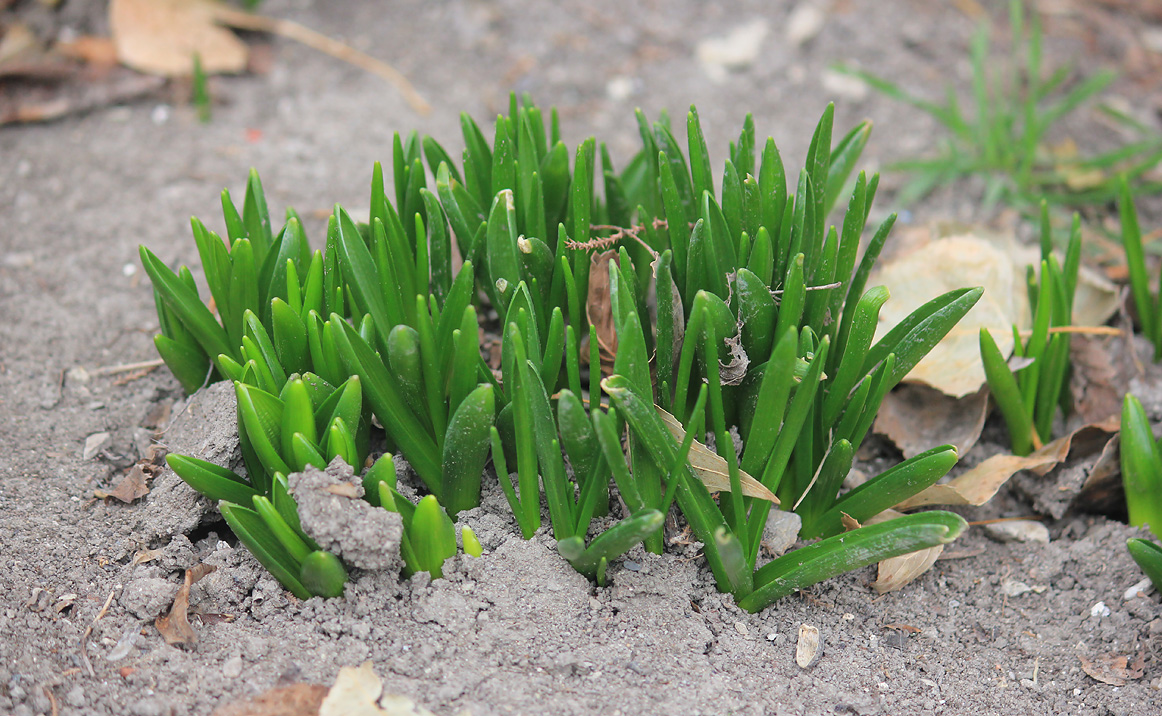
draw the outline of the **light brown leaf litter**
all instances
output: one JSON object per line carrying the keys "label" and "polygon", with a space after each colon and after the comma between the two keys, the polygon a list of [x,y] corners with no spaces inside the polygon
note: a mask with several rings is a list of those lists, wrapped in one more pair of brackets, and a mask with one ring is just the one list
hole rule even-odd
{"label": "light brown leaf litter", "polygon": [[1130,664],[1128,656],[1107,653],[1091,659],[1084,655],[1078,655],[1083,670],[1090,676],[1100,682],[1117,687],[1124,686],[1128,681],[1143,678],[1145,671],[1144,653],[1139,653],[1134,662]]}
{"label": "light brown leaf litter", "polygon": [[182,644],[195,644],[198,640],[197,634],[193,629],[188,620],[189,594],[191,586],[206,575],[214,571],[216,567],[206,564],[199,564],[191,569],[186,570],[183,584],[177,593],[169,614],[157,617],[154,624],[168,645]]}
{"label": "light brown leaf litter", "polygon": [[326,685],[295,683],[289,685],[277,687],[257,696],[232,702],[218,707],[212,712],[211,716],[317,716],[322,702],[330,690]]}
{"label": "light brown leaf litter", "polygon": [[886,396],[875,419],[875,432],[886,436],[898,447],[907,459],[938,445],[950,444],[955,446],[959,454],[964,455],[974,446],[979,438],[988,414],[989,400],[987,389],[981,389],[964,397],[954,398],[924,384],[903,384]]}

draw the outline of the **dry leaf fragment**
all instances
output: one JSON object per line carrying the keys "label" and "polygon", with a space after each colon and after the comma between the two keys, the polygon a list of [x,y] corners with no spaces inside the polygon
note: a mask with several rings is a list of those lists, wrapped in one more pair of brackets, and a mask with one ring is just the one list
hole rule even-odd
{"label": "dry leaf fragment", "polygon": [[147,475],[139,465],[135,465],[126,476],[122,478],[111,491],[94,490],[94,495],[99,499],[114,498],[126,504],[131,503],[149,493],[150,489],[147,484]]}
{"label": "dry leaf fragment", "polygon": [[1027,456],[1001,454],[989,458],[970,470],[946,483],[933,485],[895,506],[896,510],[904,511],[928,505],[968,505],[979,506],[991,499],[1005,482],[1020,470],[1030,470],[1042,476],[1069,456],[1075,437],[1093,430],[1113,432],[1119,428],[1120,416],[1095,425],[1087,425],[1051,442]]}
{"label": "dry leaf fragment", "polygon": [[1090,659],[1083,655],[1078,655],[1083,669],[1087,674],[1100,682],[1114,686],[1124,686],[1128,680],[1138,680],[1144,675],[1144,656],[1140,653],[1134,662],[1130,665],[1127,656],[1116,656],[1111,653]]}
{"label": "dry leaf fragment", "polygon": [[881,594],[897,590],[908,584],[929,570],[941,555],[945,545],[936,545],[929,548],[883,560],[878,565],[877,578],[871,585],[874,591]]}
{"label": "dry leaf fragment", "polygon": [[[877,593],[882,594],[900,589],[928,571],[943,552],[944,544],[935,546],[884,560],[878,563],[877,579],[870,585]],[[864,522],[871,525],[904,516],[896,510],[886,510]]]}
{"label": "dry leaf fragment", "polygon": [[795,658],[798,666],[804,669],[808,668],[817,662],[822,655],[823,649],[823,642],[818,628],[807,624],[800,624]]}
{"label": "dry leaf fragment", "polygon": [[362,490],[354,484],[347,482],[329,485],[324,488],[326,492],[342,497],[354,499],[361,497]]}
{"label": "dry leaf fragment", "polygon": [[110,0],[109,20],[118,59],[124,64],[143,73],[167,76],[187,76],[192,74],[194,53],[199,55],[202,67],[207,74],[238,73],[246,68],[248,47],[230,31],[216,25],[217,3],[207,0]]}
{"label": "dry leaf fragment", "polygon": [[845,531],[849,531],[858,529],[862,526],[859,521],[852,517],[847,512],[841,512],[841,523]]}
{"label": "dry leaf fragment", "polygon": [[383,694],[382,685],[369,659],[359,667],[345,667],[340,670],[334,685],[323,700],[318,712],[319,716],[434,716],[430,711],[416,704],[409,698],[391,694]]}
{"label": "dry leaf fragment", "polygon": [[902,452],[907,459],[936,445],[949,444],[956,446],[959,454],[964,455],[979,440],[988,412],[988,391],[984,388],[960,399],[948,396],[929,386],[921,384],[903,384],[886,396],[875,419],[875,432],[887,436]]}
{"label": "dry leaf fragment", "polygon": [[197,642],[198,638],[188,620],[189,597],[190,587],[204,576],[214,571],[215,567],[201,563],[192,568],[186,570],[183,585],[179,588],[170,611],[166,616],[159,616],[155,621],[155,626],[168,644],[192,644]]}
{"label": "dry leaf fragment", "polygon": [[[729,492],[731,487],[728,469],[725,459],[698,441],[693,439],[688,458],[696,475],[711,492]],[[776,505],[780,504],[778,498],[760,482],[740,469],[740,474],[743,496],[754,497],[769,501]],[[673,415],[658,407],[657,412],[674,438],[680,442],[685,439],[685,432],[681,424]]]}
{"label": "dry leaf fragment", "polygon": [[616,249],[593,254],[590,258],[589,282],[586,305],[586,315],[591,325],[595,328],[601,360],[601,373],[603,377],[607,376],[616,356],[618,341],[612,309],[609,264],[617,255]]}
{"label": "dry leaf fragment", "polygon": [[996,329],[995,336],[1002,354],[1008,355],[1014,345],[1009,327],[1018,321],[1019,309],[1013,288],[1017,273],[1012,257],[985,238],[969,234],[933,240],[906,254],[881,263],[871,285],[880,284],[892,287],[892,297],[882,308],[876,335],[877,341],[914,310],[928,301],[948,291],[968,286],[982,286],[986,289],[980,300],[949,333],[908,375],[908,380],[927,384],[946,394],[961,397],[976,392],[984,383],[984,373],[979,354],[979,327]]}
{"label": "dry leaf fragment", "polygon": [[275,688],[257,696],[232,702],[218,707],[212,712],[211,716],[318,716],[321,705],[329,690],[326,686],[315,684],[296,683]]}

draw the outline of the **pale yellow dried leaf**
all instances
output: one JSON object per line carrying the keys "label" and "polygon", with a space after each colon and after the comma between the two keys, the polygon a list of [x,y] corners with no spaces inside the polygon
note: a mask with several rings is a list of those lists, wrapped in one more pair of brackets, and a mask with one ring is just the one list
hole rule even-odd
{"label": "pale yellow dried leaf", "polygon": [[[729,492],[731,488],[728,467],[724,458],[709,449],[697,440],[693,439],[688,458],[695,474],[710,492]],[[779,504],[778,498],[757,480],[740,469],[740,478],[743,496],[767,500],[775,504]],[[685,432],[681,424],[673,415],[658,406],[657,411],[670,432],[679,443],[685,438]]]}
{"label": "pale yellow dried leaf", "polygon": [[319,716],[382,716],[383,712],[377,704],[383,690],[381,683],[373,668],[372,662],[368,660],[359,667],[345,667],[340,669],[335,683],[324,699],[319,710]]}
{"label": "pale yellow dried leaf", "polygon": [[203,71],[208,74],[239,73],[247,67],[248,47],[231,31],[216,25],[218,3],[207,0],[110,0],[109,20],[118,59],[125,65],[144,73],[166,76],[187,76],[192,73],[194,53],[199,55]]}
{"label": "pale yellow dried leaf", "polygon": [[[897,590],[910,583],[930,569],[943,552],[943,545],[938,545],[928,548],[884,560],[878,563],[877,580],[870,585],[876,592],[881,594]],[[903,513],[889,509],[866,520],[865,524],[875,524],[903,516]]]}
{"label": "pale yellow dried leaf", "polygon": [[877,579],[871,585],[876,592],[881,594],[897,590],[908,584],[929,570],[942,553],[944,545],[937,545],[926,549],[881,561],[878,566]]}
{"label": "pale yellow dried leaf", "polygon": [[[984,384],[984,372],[979,356],[979,328],[988,328],[1003,355],[1009,355],[1013,348],[1012,326],[1025,331],[1031,322],[1026,287],[1026,266],[1040,267],[1040,252],[1036,246],[1018,246],[1011,237],[977,232],[931,239],[931,232],[918,231],[907,237],[907,246],[894,256],[885,258],[871,277],[871,285],[882,284],[890,287],[892,296],[881,311],[877,340],[919,306],[949,290],[982,285],[986,291],[976,305],[912,371],[906,380],[926,384],[948,395],[962,397],[974,392]],[[1117,287],[1098,273],[1082,266],[1075,296],[1073,322],[1074,326],[1101,326],[1117,310],[1119,298]]]}
{"label": "pale yellow dried leaf", "polygon": [[381,682],[375,673],[372,663],[369,659],[359,667],[345,667],[341,669],[334,685],[323,700],[318,712],[320,716],[434,716],[432,712],[416,704],[409,698],[393,694],[384,694]]}
{"label": "pale yellow dried leaf", "polygon": [[961,235],[934,240],[920,246],[916,250],[883,263],[872,279],[872,283],[890,286],[892,296],[882,307],[876,337],[877,341],[914,310],[930,300],[951,290],[976,286],[984,286],[984,294],[974,307],[924,359],[908,375],[907,380],[923,383],[955,397],[962,397],[978,390],[985,380],[979,353],[979,328],[990,328],[1003,355],[1008,355],[1014,346],[1010,328],[1020,314],[1017,300],[1021,294],[1014,294],[1012,287],[1017,275],[1012,257],[988,240],[972,235]]}

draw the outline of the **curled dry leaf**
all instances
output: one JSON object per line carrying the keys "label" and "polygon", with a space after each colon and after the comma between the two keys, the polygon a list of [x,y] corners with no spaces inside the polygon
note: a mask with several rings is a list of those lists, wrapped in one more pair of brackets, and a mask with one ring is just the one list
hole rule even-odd
{"label": "curled dry leaf", "polygon": [[114,498],[124,503],[131,503],[149,493],[150,489],[147,484],[148,477],[140,465],[135,465],[118,483],[111,491],[94,490],[94,496],[100,499]]}
{"label": "curled dry leaf", "polygon": [[1082,655],[1078,655],[1083,670],[1089,675],[1100,682],[1114,686],[1123,686],[1130,680],[1141,679],[1145,672],[1144,665],[1144,655],[1140,652],[1132,665],[1126,656],[1115,655],[1111,653],[1102,655],[1092,659]]}
{"label": "curled dry leaf", "polygon": [[247,67],[248,47],[230,31],[217,25],[218,4],[209,0],[111,0],[109,7],[109,20],[118,59],[124,64],[143,73],[166,76],[187,76],[192,73],[194,53],[199,55],[202,67],[207,74],[238,73]]}
{"label": "curled dry leaf", "polygon": [[845,531],[850,531],[858,529],[862,526],[859,521],[852,517],[847,512],[841,512],[841,523]]}
{"label": "curled dry leaf", "polygon": [[1018,471],[1028,469],[1042,476],[1065,459],[1069,454],[1075,437],[1085,431],[1095,429],[1114,433],[1118,428],[1118,419],[1114,418],[1100,424],[1085,426],[1044,446],[1027,456],[1003,454],[989,458],[970,470],[946,483],[931,486],[896,506],[896,510],[908,510],[930,505],[970,505],[979,506],[987,501]]}
{"label": "curled dry leaf", "polygon": [[988,391],[983,388],[967,396],[957,398],[946,395],[931,387],[920,384],[904,384],[886,396],[875,419],[875,431],[886,436],[909,458],[940,444],[953,444],[963,456],[975,445],[981,434],[988,412]]}
{"label": "curled dry leaf", "polygon": [[586,308],[586,315],[591,325],[595,328],[601,359],[601,373],[604,378],[609,375],[617,350],[618,341],[616,332],[615,319],[612,311],[611,290],[609,274],[609,264],[617,255],[616,249],[595,253],[590,257],[590,269]]}
{"label": "curled dry leaf", "polygon": [[212,712],[211,716],[318,716],[321,705],[329,690],[326,686],[315,684],[294,683],[286,686],[277,687],[257,696],[232,702],[218,707]]}
{"label": "curled dry leaf", "polygon": [[720,379],[723,385],[740,385],[746,377],[750,361],[741,343],[741,334],[725,337],[724,342],[730,353],[731,359],[729,363],[719,363]]}
{"label": "curled dry leaf", "polygon": [[[698,441],[693,439],[689,455],[689,461],[696,475],[711,492],[729,492],[731,487],[728,469],[725,459]],[[740,469],[743,496],[767,500],[774,504],[779,504],[778,498],[757,480]],[[657,412],[674,438],[680,443],[685,437],[685,432],[681,424],[673,415],[658,407]]]}
{"label": "curled dry leaf", "polygon": [[177,593],[169,614],[157,617],[155,621],[155,626],[169,645],[197,643],[198,638],[188,620],[189,598],[190,587],[204,576],[214,571],[215,567],[202,563],[186,570],[183,584]]}

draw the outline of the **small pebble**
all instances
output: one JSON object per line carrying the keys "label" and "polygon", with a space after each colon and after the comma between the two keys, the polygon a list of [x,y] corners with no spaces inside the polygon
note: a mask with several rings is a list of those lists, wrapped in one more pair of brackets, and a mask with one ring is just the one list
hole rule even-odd
{"label": "small pebble", "polygon": [[746,637],[749,633],[747,626],[741,622],[735,622],[734,625],[737,632]]}
{"label": "small pebble", "polygon": [[1099,601],[1091,607],[1090,613],[1091,617],[1109,617],[1112,611],[1106,606],[1104,602]]}
{"label": "small pebble", "polygon": [[641,571],[641,565],[633,561],[627,560],[623,562],[624,568],[629,571],[636,572]]}
{"label": "small pebble", "polygon": [[1129,601],[1139,596],[1147,597],[1153,592],[1154,588],[1152,582],[1149,578],[1145,578],[1127,589],[1124,594],[1124,601]]}
{"label": "small pebble", "polygon": [[983,525],[984,529],[989,536],[998,542],[1033,542],[1046,543],[1050,541],[1048,528],[1042,523],[1034,520],[1014,520]]}
{"label": "small pebble", "polygon": [[223,663],[222,670],[223,676],[233,679],[241,675],[243,668],[243,661],[241,655],[236,655]]}

